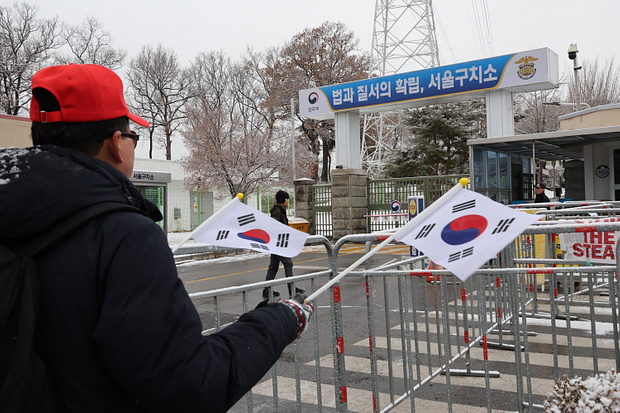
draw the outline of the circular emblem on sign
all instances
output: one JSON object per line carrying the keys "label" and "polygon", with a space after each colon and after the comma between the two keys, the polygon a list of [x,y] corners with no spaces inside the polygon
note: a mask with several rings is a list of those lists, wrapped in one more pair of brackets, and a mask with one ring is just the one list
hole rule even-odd
{"label": "circular emblem on sign", "polygon": [[409,212],[411,216],[416,215],[417,209],[417,204],[415,200],[411,200],[409,203]]}
{"label": "circular emblem on sign", "polygon": [[530,56],[525,56],[515,62],[515,64],[519,64],[517,74],[521,79],[526,80],[531,79],[535,75],[536,71],[535,62],[540,59]]}
{"label": "circular emblem on sign", "polygon": [[308,98],[308,102],[311,104],[315,104],[317,101],[319,96],[318,95],[316,92],[312,92],[309,96]]}
{"label": "circular emblem on sign", "polygon": [[595,172],[597,177],[601,178],[605,178],[609,176],[610,171],[608,166],[604,165],[600,165],[596,168]]}
{"label": "circular emblem on sign", "polygon": [[393,212],[397,212],[400,211],[401,207],[401,203],[398,201],[396,200],[391,203],[391,209]]}
{"label": "circular emblem on sign", "polygon": [[486,228],[488,223],[485,217],[473,214],[460,217],[454,220],[444,227],[441,233],[441,237],[443,241],[450,245],[460,245],[469,242],[473,240],[483,233]]}

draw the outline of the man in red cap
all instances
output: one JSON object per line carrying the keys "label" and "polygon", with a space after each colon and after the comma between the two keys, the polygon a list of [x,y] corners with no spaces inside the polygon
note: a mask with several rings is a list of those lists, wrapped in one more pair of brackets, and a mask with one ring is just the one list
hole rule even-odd
{"label": "man in red cap", "polygon": [[109,213],[89,221],[58,243],[37,256],[41,287],[40,312],[36,334],[36,343],[63,410],[74,412],[113,412],[156,411],[166,412],[225,411],[257,383],[277,360],[285,347],[300,335],[314,309],[311,305],[288,300],[261,305],[218,333],[203,337],[201,320],[178,275],[165,235],[155,222],[162,218],[156,206],[145,199],[129,180],[133,168],[134,152],[139,136],[130,130],[130,121],[147,128],[148,122],[130,112],[124,100],[122,81],[113,71],[99,65],[65,65],[46,68],[33,75],[31,111],[33,147],[24,149],[1,149],[0,155],[0,244],[7,246],[17,246],[46,232],[55,224],[91,205],[106,202],[122,203],[139,208],[143,214],[127,211]]}

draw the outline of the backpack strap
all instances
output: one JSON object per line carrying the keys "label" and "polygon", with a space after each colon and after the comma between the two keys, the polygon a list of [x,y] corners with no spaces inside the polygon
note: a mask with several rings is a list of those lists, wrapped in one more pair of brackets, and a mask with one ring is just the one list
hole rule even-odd
{"label": "backpack strap", "polygon": [[127,211],[139,213],[146,216],[145,212],[136,207],[126,204],[114,202],[105,202],[92,205],[83,209],[61,221],[55,224],[43,234],[35,239],[24,244],[19,249],[31,257],[53,245],[65,237],[90,220],[108,213],[120,211]]}

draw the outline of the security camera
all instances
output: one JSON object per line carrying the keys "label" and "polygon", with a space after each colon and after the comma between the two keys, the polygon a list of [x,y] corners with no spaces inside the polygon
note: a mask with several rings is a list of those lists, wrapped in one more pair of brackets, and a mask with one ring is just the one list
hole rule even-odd
{"label": "security camera", "polygon": [[577,46],[576,44],[570,44],[568,51],[568,55],[569,59],[574,60],[576,59],[578,51]]}

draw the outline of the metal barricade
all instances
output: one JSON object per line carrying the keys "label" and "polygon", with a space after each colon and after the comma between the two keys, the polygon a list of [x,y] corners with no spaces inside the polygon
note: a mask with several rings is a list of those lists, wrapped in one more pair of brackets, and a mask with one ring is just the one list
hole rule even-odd
{"label": "metal barricade", "polygon": [[[449,411],[538,411],[556,381],[564,375],[588,375],[620,368],[617,262],[613,265],[590,265],[548,257],[538,258],[535,237],[551,238],[553,234],[594,231],[620,231],[620,222],[609,222],[592,225],[561,220],[532,225],[524,234],[465,282],[460,282],[448,270],[425,269],[426,257],[409,258],[405,247],[393,261],[381,262],[376,256],[329,289],[329,297],[318,297],[312,327],[273,368],[269,379],[258,384],[233,411],[254,411],[256,397],[275,411]],[[219,313],[241,294],[241,307],[231,312],[248,311],[247,293],[266,287],[310,280],[313,292],[344,267],[349,253],[345,246],[360,245],[359,255],[385,239],[385,235],[364,234],[344,237],[333,246],[323,237],[310,237],[308,243],[323,244],[329,257],[329,268],[316,273],[195,294],[192,299],[211,300],[214,310],[216,331],[223,325]]]}

